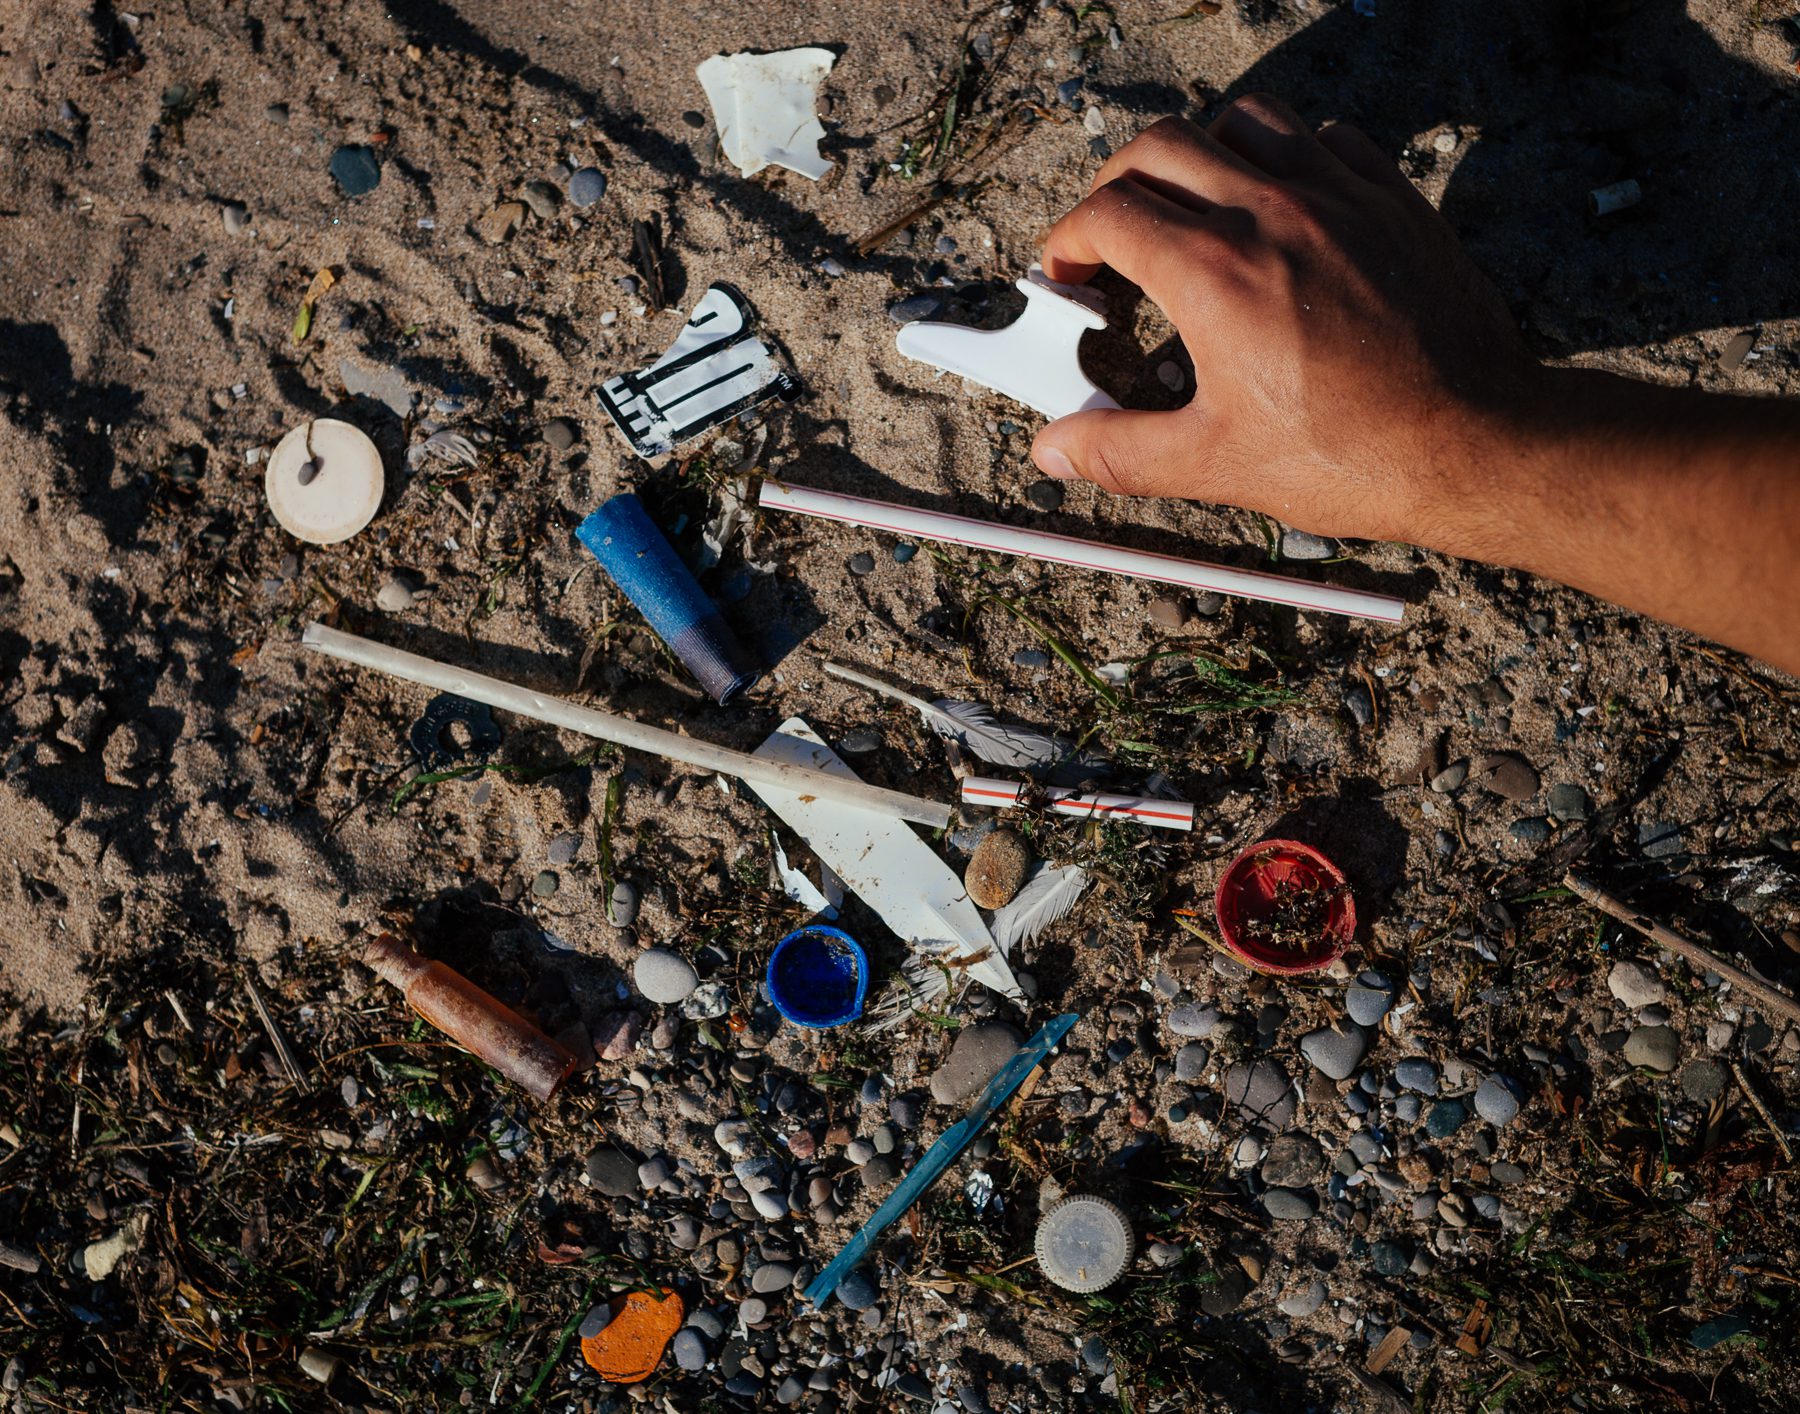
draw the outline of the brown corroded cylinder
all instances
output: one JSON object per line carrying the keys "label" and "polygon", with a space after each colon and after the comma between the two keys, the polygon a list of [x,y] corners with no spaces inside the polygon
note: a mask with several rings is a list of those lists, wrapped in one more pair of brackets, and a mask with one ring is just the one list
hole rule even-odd
{"label": "brown corroded cylinder", "polygon": [[366,948],[363,961],[380,976],[404,992],[407,1002],[427,1021],[536,1098],[549,1099],[579,1063],[577,1057],[496,999],[444,964],[425,958],[395,936],[383,933]]}

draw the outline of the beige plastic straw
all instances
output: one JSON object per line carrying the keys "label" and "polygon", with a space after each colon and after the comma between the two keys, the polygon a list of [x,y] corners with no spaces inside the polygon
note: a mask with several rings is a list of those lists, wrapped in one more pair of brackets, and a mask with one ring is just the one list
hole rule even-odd
{"label": "beige plastic straw", "polygon": [[945,828],[952,814],[949,806],[812,769],[767,760],[592,709],[314,623],[303,632],[302,645],[332,657],[625,747],[740,779],[752,785],[765,785],[871,810],[937,829]]}
{"label": "beige plastic straw", "polygon": [[1397,598],[1114,546],[1083,539],[815,489],[768,479],[761,484],[758,505],[908,536],[1012,555],[1299,608],[1399,624],[1405,604]]}

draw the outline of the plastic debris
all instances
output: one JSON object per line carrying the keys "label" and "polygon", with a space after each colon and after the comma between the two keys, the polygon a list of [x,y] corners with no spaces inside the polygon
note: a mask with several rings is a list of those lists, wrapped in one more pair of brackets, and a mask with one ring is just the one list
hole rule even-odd
{"label": "plastic debris", "polygon": [[441,691],[452,692],[487,705],[623,746],[756,784],[765,784],[805,795],[854,804],[862,809],[938,829],[948,826],[952,810],[946,805],[865,783],[853,777],[818,771],[743,753],[593,709],[314,623],[304,630],[300,645],[313,651]]}
{"label": "plastic debris", "polygon": [[1189,803],[1144,796],[1088,792],[1062,787],[1039,787],[1029,783],[972,776],[961,781],[961,797],[964,803],[1007,809],[1041,802],[1056,813],[1088,818],[1118,818],[1164,829],[1192,831],[1196,807]]}
{"label": "plastic debris", "polygon": [[884,1230],[905,1214],[956,1160],[992,1117],[1081,1018],[1076,1013],[1064,1013],[1047,1022],[988,1082],[970,1112],[940,1136],[882,1204],[803,1293],[816,1308],[822,1306],[848,1274],[858,1266]]}
{"label": "plastic debris", "polygon": [[718,703],[725,704],[760,679],[761,670],[634,494],[615,495],[589,515],[576,530],[578,541],[596,557],[619,588],[644,615],[668,647]]}
{"label": "plastic debris", "polygon": [[799,486],[769,478],[760,483],[758,505],[894,533],[906,539],[940,542],[1175,585],[1190,589],[1390,623],[1401,623],[1405,603],[1398,598],[1113,546],[1089,540]]}
{"label": "plastic debris", "polygon": [[720,145],[728,159],[747,177],[773,164],[817,181],[834,165],[819,154],[817,144],[826,134],[816,115],[818,89],[837,57],[829,49],[806,47],[765,54],[742,53],[712,56],[697,67],[696,74],[713,109]]}
{"label": "plastic debris", "polygon": [[1639,183],[1633,178],[1594,189],[1589,194],[1589,204],[1590,214],[1596,217],[1609,215],[1636,205],[1642,199],[1642,191]]}
{"label": "plastic debris", "polygon": [[665,353],[645,370],[609,377],[595,392],[600,405],[639,455],[647,459],[658,457],[720,423],[775,396],[790,402],[800,393],[800,383],[780,366],[772,346],[749,332],[755,316],[748,302],[728,285],[714,284],[704,293],[678,337]]}
{"label": "plastic debris", "polygon": [[347,540],[367,526],[379,508],[386,485],[381,455],[369,437],[351,423],[333,419],[316,419],[289,430],[270,455],[265,474],[265,493],[274,519],[289,533],[308,543],[327,545]]}
{"label": "plastic debris", "polygon": [[[487,705],[448,692],[432,699],[409,732],[409,743],[422,768],[427,771],[443,770],[465,760],[485,758],[500,746],[503,737]],[[449,728],[454,724],[460,724],[467,736],[466,742],[459,742]]]}
{"label": "plastic debris", "polygon": [[816,887],[805,873],[791,865],[781,844],[771,831],[771,841],[777,870],[785,896],[828,920],[835,920],[843,900],[843,884],[826,864],[820,863],[821,883]]}
{"label": "plastic debris", "polygon": [[[931,995],[946,985],[937,964],[945,964],[1007,996],[1020,995],[1012,971],[954,871],[906,826],[891,816],[798,790],[770,787],[752,780],[751,788],[842,880],[900,939],[931,957],[932,965],[917,970],[916,984]],[[753,753],[759,758],[778,760],[855,781],[855,774],[799,716],[790,718]]]}
{"label": "plastic debris", "polygon": [[391,934],[381,934],[364,952],[364,962],[378,975],[404,992],[407,1001],[420,1016],[539,1100],[549,1099],[579,1064],[576,1056],[470,981],[439,962],[428,960]]}
{"label": "plastic debris", "polygon": [[790,1022],[809,1029],[827,1029],[855,1021],[862,1013],[870,970],[867,956],[859,943],[839,929],[815,925],[792,932],[780,940],[771,954],[766,973],[768,995],[779,1013]]}
{"label": "plastic debris", "polygon": [[907,323],[896,334],[897,349],[905,356],[957,375],[1011,398],[1052,419],[1087,410],[1119,408],[1119,404],[1090,380],[1080,365],[1078,346],[1083,333],[1107,328],[1104,297],[1093,288],[1050,281],[1036,265],[1015,284],[1026,296],[1026,308],[1012,324],[994,331],[924,320]]}
{"label": "plastic debris", "polygon": [[599,1322],[600,1308],[588,1317],[599,1329],[584,1324],[580,1342],[583,1359],[606,1381],[627,1386],[648,1378],[658,1367],[671,1339],[681,1327],[686,1311],[682,1298],[672,1288],[663,1287],[659,1291],[635,1290],[616,1296],[608,1303],[610,1319]]}
{"label": "plastic debris", "polygon": [[1233,955],[1260,971],[1277,975],[1296,975],[1320,971],[1343,953],[1354,939],[1356,920],[1354,900],[1343,872],[1321,852],[1296,840],[1263,840],[1240,853],[1221,875],[1215,894],[1215,911],[1221,941]]}
{"label": "plastic debris", "polygon": [[1128,1267],[1135,1252],[1135,1238],[1126,1214],[1111,1201],[1088,1194],[1064,1198],[1041,1219],[1035,1235],[1035,1252],[1038,1264],[1048,1279],[1067,1290],[1084,1294],[1100,1291],[1117,1280]]}

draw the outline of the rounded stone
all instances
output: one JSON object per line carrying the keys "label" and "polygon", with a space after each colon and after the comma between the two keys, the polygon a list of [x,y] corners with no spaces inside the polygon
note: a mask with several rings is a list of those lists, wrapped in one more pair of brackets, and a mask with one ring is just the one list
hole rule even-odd
{"label": "rounded stone", "polygon": [[970,1102],[995,1074],[1016,1054],[1023,1038],[1013,1027],[1004,1023],[991,1023],[961,1028],[958,1032],[950,1054],[931,1077],[930,1088],[934,1100],[941,1104],[956,1106]]}
{"label": "rounded stone", "polygon": [[760,1295],[770,1295],[784,1291],[792,1285],[795,1270],[785,1263],[769,1262],[757,1268],[752,1277],[752,1290]]}
{"label": "rounded stone", "polygon": [[1263,1195],[1262,1204],[1269,1216],[1277,1221],[1298,1222],[1310,1220],[1317,1212],[1317,1200],[1312,1193],[1286,1188],[1272,1188]]}
{"label": "rounded stone", "polygon": [[520,195],[538,219],[549,220],[554,216],[562,200],[561,194],[553,184],[542,180],[532,180],[523,185]]}
{"label": "rounded stone", "polygon": [[557,452],[568,452],[578,440],[578,430],[568,419],[554,418],[545,424],[543,431],[543,439]]}
{"label": "rounded stone", "polygon": [[879,1299],[879,1290],[873,1278],[866,1268],[858,1266],[844,1276],[836,1290],[836,1295],[841,1304],[853,1311],[863,1311],[872,1308]]}
{"label": "rounded stone", "polygon": [[1498,1073],[1487,1077],[1476,1090],[1474,1100],[1476,1112],[1485,1122],[1499,1128],[1509,1124],[1518,1114],[1520,1107],[1519,1101],[1507,1079]]}
{"label": "rounded stone", "polygon": [[383,583],[376,596],[376,606],[385,612],[394,613],[402,612],[412,607],[415,601],[415,591],[403,577],[393,576]]}
{"label": "rounded stone", "polygon": [[1679,1058],[1679,1036],[1671,1027],[1659,1025],[1635,1027],[1624,1043],[1621,1054],[1629,1064],[1658,1073],[1668,1073],[1674,1070]]}
{"label": "rounded stone", "polygon": [[705,1340],[698,1330],[691,1327],[683,1327],[672,1339],[670,1348],[679,1369],[690,1373],[704,1370],[708,1361],[708,1354]]}
{"label": "rounded stone", "polygon": [[698,984],[698,976],[692,965],[678,954],[663,948],[651,948],[640,954],[633,964],[633,975],[638,991],[648,1000],[661,1005],[675,1005],[686,999]]}
{"label": "rounded stone", "polygon": [[569,179],[569,199],[576,207],[585,208],[597,203],[605,194],[607,187],[606,175],[594,167],[584,167],[574,172]]}
{"label": "rounded stone", "polygon": [[1708,1059],[1701,1059],[1693,1062],[1683,1069],[1680,1079],[1682,1089],[1687,1098],[1699,1104],[1708,1104],[1723,1091],[1729,1074],[1724,1064]]}
{"label": "rounded stone", "polygon": [[997,829],[985,836],[976,847],[965,875],[965,886],[972,901],[983,909],[1000,909],[1015,897],[1023,884],[1032,861],[1030,852],[1021,836],[1010,829]]}
{"label": "rounded stone", "polygon": [[603,1145],[590,1153],[586,1162],[586,1174],[592,1187],[609,1197],[626,1197],[639,1192],[638,1163],[614,1145]]}
{"label": "rounded stone", "polygon": [[1323,1281],[1315,1279],[1299,1289],[1281,1298],[1276,1305],[1282,1313],[1294,1319],[1302,1319],[1312,1316],[1324,1305],[1329,1293]]}
{"label": "rounded stone", "polygon": [[347,145],[337,148],[329,162],[330,173],[346,197],[355,198],[371,192],[380,184],[381,170],[373,150],[366,145]]}
{"label": "rounded stone", "polygon": [[1043,479],[1032,484],[1026,491],[1026,498],[1031,505],[1038,510],[1048,513],[1059,511],[1063,506],[1065,498],[1065,489],[1062,482],[1054,479]]}
{"label": "rounded stone", "polygon": [[1666,994],[1665,984],[1654,969],[1640,962],[1629,959],[1619,959],[1608,973],[1608,986],[1613,995],[1628,1008],[1635,1011],[1664,1001]]}
{"label": "rounded stone", "polygon": [[247,207],[238,202],[228,202],[221,207],[221,218],[227,234],[234,236],[240,235],[248,226],[250,217]]}
{"label": "rounded stone", "polygon": [[608,922],[615,928],[622,929],[630,927],[637,919],[640,907],[640,893],[636,884],[628,880],[619,880],[611,890],[606,911]]}
{"label": "rounded stone", "polygon": [[859,576],[865,576],[873,572],[876,563],[873,555],[867,551],[854,554],[848,563],[848,567],[853,574]]}
{"label": "rounded stone", "polygon": [[1186,597],[1179,595],[1165,595],[1152,600],[1147,611],[1151,623],[1159,630],[1166,633],[1176,633],[1183,629],[1192,617],[1191,607]]}

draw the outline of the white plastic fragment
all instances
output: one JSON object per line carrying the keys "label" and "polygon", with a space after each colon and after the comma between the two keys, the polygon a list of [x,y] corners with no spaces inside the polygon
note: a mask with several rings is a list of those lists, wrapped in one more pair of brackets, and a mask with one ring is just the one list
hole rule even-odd
{"label": "white plastic fragment", "polygon": [[761,55],[744,52],[710,57],[695,70],[714,112],[720,145],[728,159],[747,177],[772,164],[817,181],[834,165],[820,156],[816,143],[826,134],[816,115],[818,87],[836,60],[831,51],[817,47],[805,47]]}
{"label": "white plastic fragment", "polygon": [[386,481],[380,453],[368,436],[352,424],[334,419],[317,419],[293,428],[283,437],[269,457],[265,477],[265,492],[273,517],[290,535],[313,544],[334,544],[352,537],[367,525],[380,506]]}
{"label": "white plastic fragment", "polygon": [[1041,789],[1047,807],[1059,813],[1082,817],[1125,818],[1141,824],[1180,831],[1192,831],[1196,808],[1190,803],[1154,797],[1080,791],[1061,787],[1034,788],[1026,783],[970,775],[961,781],[961,797],[964,803],[1006,809],[1030,802],[1032,790]]}
{"label": "white plastic fragment", "polygon": [[1590,213],[1596,217],[1608,215],[1635,205],[1641,200],[1642,192],[1640,185],[1634,178],[1593,189],[1589,195]]}
{"label": "white plastic fragment", "polygon": [[896,345],[903,355],[960,376],[1019,401],[1051,419],[1086,410],[1118,408],[1119,404],[1090,380],[1080,366],[1078,344],[1084,331],[1105,329],[1104,297],[1091,288],[1053,282],[1035,265],[1016,285],[1026,295],[1026,310],[1010,325],[992,331],[939,322],[917,321],[901,326]]}

